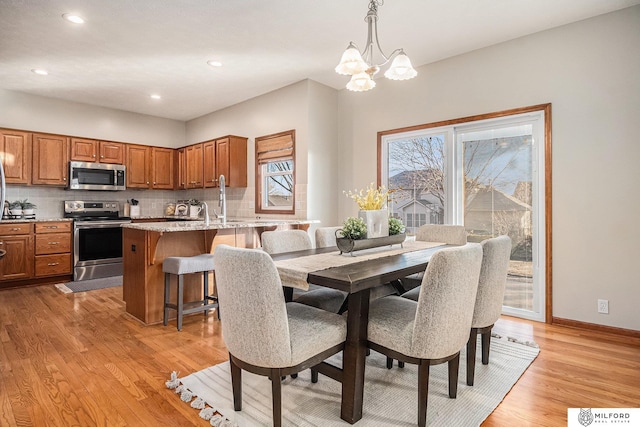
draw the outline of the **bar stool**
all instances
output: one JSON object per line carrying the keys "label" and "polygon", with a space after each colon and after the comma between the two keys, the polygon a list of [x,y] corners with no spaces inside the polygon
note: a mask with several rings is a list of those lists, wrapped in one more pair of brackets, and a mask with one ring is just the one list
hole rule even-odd
{"label": "bar stool", "polygon": [[[208,273],[214,270],[213,254],[203,254],[199,255],[186,257],[168,257],[163,260],[163,271],[165,274],[164,297],[164,311],[163,324],[167,326],[169,314],[169,309],[173,309],[177,311],[177,328],[179,332],[182,328],[182,323],[183,315],[204,311],[205,318],[207,316],[210,309],[218,308],[218,319],[220,319],[219,305],[217,296],[209,294],[209,286]],[[203,273],[204,278],[203,293],[203,299],[194,301],[184,302],[184,274]],[[177,304],[169,303],[170,289],[170,274],[177,275],[177,281],[178,285],[177,294]]]}

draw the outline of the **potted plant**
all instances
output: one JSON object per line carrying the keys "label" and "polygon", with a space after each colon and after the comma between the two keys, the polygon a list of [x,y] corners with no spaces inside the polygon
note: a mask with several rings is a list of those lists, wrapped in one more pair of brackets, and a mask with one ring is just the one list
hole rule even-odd
{"label": "potted plant", "polygon": [[367,232],[366,224],[362,218],[350,217],[344,221],[342,228],[339,232],[342,236],[342,238],[354,240],[358,240],[364,238]]}
{"label": "potted plant", "polygon": [[350,191],[344,193],[349,197],[355,200],[360,210],[358,215],[366,222],[367,232],[366,238],[371,238],[384,237],[389,235],[388,224],[388,213],[386,207],[390,192],[383,186],[375,188],[372,182],[366,190],[360,190],[354,193]]}
{"label": "potted plant", "polygon": [[34,215],[34,210],[37,206],[26,199],[24,199],[24,200],[20,202],[22,211],[22,214],[26,216]]}
{"label": "potted plant", "polygon": [[398,218],[393,217],[389,217],[388,221],[389,233],[390,236],[404,233],[406,228],[405,227],[401,220]]}
{"label": "potted plant", "polygon": [[22,202],[18,200],[19,201],[14,201],[10,203],[9,207],[11,216],[21,216],[22,214]]}
{"label": "potted plant", "polygon": [[[358,217],[350,217],[345,220],[342,229],[336,230],[336,244],[341,253],[349,253],[353,256],[354,251],[396,244],[402,244],[406,236],[402,233],[375,238],[367,238],[367,226],[362,218]],[[400,221],[394,218],[394,233],[398,230],[405,228]],[[403,227],[397,228],[398,222]]]}

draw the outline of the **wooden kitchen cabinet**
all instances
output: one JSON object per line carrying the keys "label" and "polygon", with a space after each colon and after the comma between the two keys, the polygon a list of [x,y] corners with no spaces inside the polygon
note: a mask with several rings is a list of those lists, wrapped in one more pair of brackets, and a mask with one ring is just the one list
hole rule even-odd
{"label": "wooden kitchen cabinet", "polygon": [[127,188],[162,189],[174,189],[174,168],[175,164],[174,155],[174,150],[169,148],[155,147],[138,145],[126,144],[126,164]]}
{"label": "wooden kitchen cabinet", "polygon": [[175,162],[176,180],[175,189],[181,190],[182,189],[186,189],[186,153],[186,148],[181,148],[176,151]]}
{"label": "wooden kitchen cabinet", "polygon": [[31,169],[32,147],[31,133],[4,129],[0,129],[0,155],[4,169],[6,182],[8,184],[30,184],[31,180]]}
{"label": "wooden kitchen cabinet", "polygon": [[97,162],[115,164],[124,164],[125,152],[125,144],[121,143],[79,138],[70,138],[71,149],[70,160],[74,161]]}
{"label": "wooden kitchen cabinet", "polygon": [[203,143],[193,145],[185,147],[185,156],[186,188],[203,188]]}
{"label": "wooden kitchen cabinet", "polygon": [[174,189],[174,150],[169,148],[152,147],[152,168],[151,172],[152,178],[152,188],[157,189]]}
{"label": "wooden kitchen cabinet", "polygon": [[219,186],[219,175],[225,175],[225,186],[238,188],[247,187],[247,138],[229,135],[225,137],[203,143],[204,151],[204,187],[215,187]]}
{"label": "wooden kitchen cabinet", "polygon": [[35,224],[35,276],[38,277],[71,274],[72,268],[72,242],[71,221],[64,222],[44,222]]}
{"label": "wooden kitchen cabinet", "polygon": [[33,277],[34,266],[33,223],[15,223],[11,224],[0,225],[0,247],[6,251],[5,255],[0,261],[0,281],[26,279]]}
{"label": "wooden kitchen cabinet", "polygon": [[34,133],[32,136],[33,153],[32,162],[32,184],[38,184],[60,186],[66,186],[68,182],[69,137],[58,135],[40,134]]}
{"label": "wooden kitchen cabinet", "polygon": [[126,144],[126,184],[127,188],[150,188],[151,147],[131,144]]}

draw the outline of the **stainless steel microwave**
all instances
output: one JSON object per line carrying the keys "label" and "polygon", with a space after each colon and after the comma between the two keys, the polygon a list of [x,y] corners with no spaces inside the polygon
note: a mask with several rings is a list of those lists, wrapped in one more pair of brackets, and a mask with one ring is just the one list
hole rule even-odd
{"label": "stainless steel microwave", "polygon": [[69,164],[69,190],[91,190],[114,191],[126,190],[125,169],[124,165],[100,163],[71,161]]}

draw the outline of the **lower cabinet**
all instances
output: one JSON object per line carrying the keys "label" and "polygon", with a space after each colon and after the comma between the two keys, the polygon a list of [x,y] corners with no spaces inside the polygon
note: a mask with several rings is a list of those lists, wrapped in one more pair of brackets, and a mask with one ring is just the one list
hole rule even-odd
{"label": "lower cabinet", "polygon": [[72,225],[71,221],[32,222],[4,224],[0,225],[0,249],[4,249],[6,253],[0,261],[0,281],[4,283],[9,282],[17,282],[8,286],[18,286],[30,283],[26,279],[41,278],[70,275],[72,271]]}
{"label": "lower cabinet", "polygon": [[71,222],[45,222],[45,223],[35,223],[35,277],[63,275],[71,273],[71,252],[72,248],[71,237]]}
{"label": "lower cabinet", "polygon": [[34,265],[33,223],[17,223],[13,224],[0,225],[0,248],[7,252],[0,261],[0,280],[4,281],[26,279],[33,277]]}

